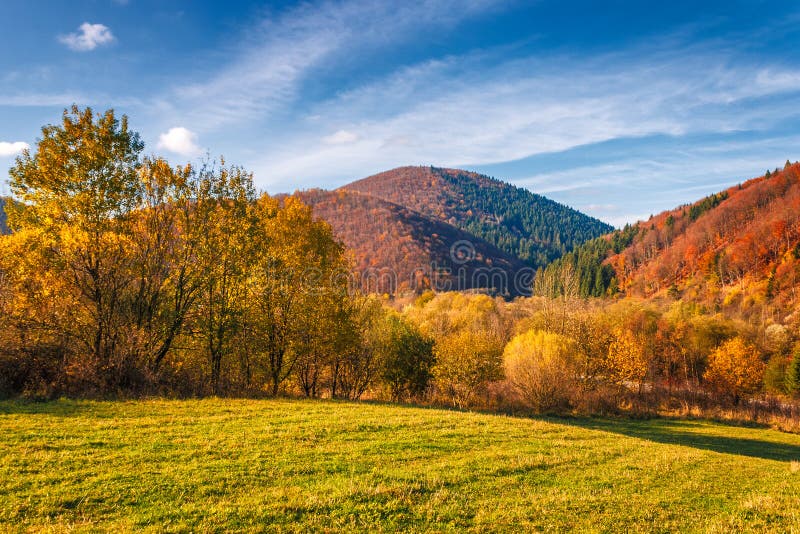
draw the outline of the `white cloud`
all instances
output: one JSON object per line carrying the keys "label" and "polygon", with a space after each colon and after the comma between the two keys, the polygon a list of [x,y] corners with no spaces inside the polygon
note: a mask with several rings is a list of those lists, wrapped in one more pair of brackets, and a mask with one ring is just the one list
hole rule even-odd
{"label": "white cloud", "polygon": [[162,133],[159,137],[158,148],[167,150],[180,155],[189,157],[201,155],[202,150],[197,144],[197,135],[183,127],[174,127],[169,129],[166,133]]}
{"label": "white cloud", "polygon": [[339,130],[333,134],[325,137],[322,139],[325,144],[334,145],[351,144],[355,142],[359,139],[359,136],[355,133],[344,130]]}
{"label": "white cloud", "polygon": [[30,148],[29,144],[24,142],[19,141],[17,142],[0,142],[0,157],[9,157],[14,156],[20,153],[24,150]]}
{"label": "white cloud", "polygon": [[102,24],[93,24],[85,22],[79,26],[79,31],[65,35],[59,36],[59,40],[73,51],[90,51],[95,49],[99,46],[108,44],[114,41],[114,37],[110,29],[106,26]]}

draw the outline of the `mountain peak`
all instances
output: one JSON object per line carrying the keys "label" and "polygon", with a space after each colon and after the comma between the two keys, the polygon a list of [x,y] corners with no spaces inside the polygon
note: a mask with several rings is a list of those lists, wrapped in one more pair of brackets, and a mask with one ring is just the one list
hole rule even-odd
{"label": "mountain peak", "polygon": [[357,274],[369,277],[378,273],[377,287],[369,279],[358,284],[364,289],[390,293],[423,287],[443,288],[435,279],[451,289],[486,289],[513,296],[528,292],[533,271],[585,240],[607,233],[612,227],[529,191],[474,172],[426,166],[404,166],[367,177],[330,191],[315,190],[297,193],[302,200],[312,206],[316,214],[330,223],[336,234],[354,253]]}
{"label": "mountain peak", "polygon": [[342,190],[357,191],[410,208],[429,217],[443,221],[480,237],[504,251],[517,257],[534,267],[543,266],[585,241],[611,231],[611,226],[528,190],[481,174],[465,170],[421,166],[417,167],[401,167],[365,178],[343,186]]}

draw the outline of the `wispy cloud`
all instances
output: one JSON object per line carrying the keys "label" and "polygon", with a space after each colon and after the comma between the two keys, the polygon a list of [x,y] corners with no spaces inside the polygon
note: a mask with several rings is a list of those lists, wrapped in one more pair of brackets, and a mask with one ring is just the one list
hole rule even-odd
{"label": "wispy cloud", "polygon": [[83,103],[88,101],[88,98],[82,95],[67,93],[60,94],[32,93],[23,94],[5,95],[0,94],[0,106],[17,107],[32,107],[55,106],[67,106],[73,103]]}
{"label": "wispy cloud", "polygon": [[[55,86],[51,80],[21,83],[29,68],[5,75],[0,90],[0,106],[110,105],[129,113],[148,141],[179,156],[200,154],[198,140],[255,171],[257,184],[274,192],[314,186],[331,187],[396,165],[427,164],[475,168],[518,183],[561,201],[619,221],[702,194],[711,186],[763,171],[771,159],[797,159],[797,148],[787,141],[800,121],[800,67],[751,45],[778,39],[775,32],[796,32],[796,19],[758,27],[736,27],[736,34],[707,32],[708,19],[686,28],[661,27],[660,35],[631,32],[621,49],[602,42],[596,47],[568,38],[542,44],[537,40],[472,35],[466,23],[497,24],[493,16],[515,5],[501,0],[311,0],[286,7],[268,7],[205,51],[197,49],[189,69],[177,71],[155,83],[137,85],[131,93],[69,81]],[[669,140],[754,131],[754,135],[672,147]],[[603,161],[584,161],[580,148],[621,142]],[[653,138],[665,144],[661,153],[642,153],[636,140]],[[100,46],[83,27],[72,38],[77,46]],[[0,133],[8,139],[30,137],[8,129]],[[540,155],[548,156],[548,165],[536,167]],[[507,172],[516,161],[525,172]],[[756,143],[758,139],[769,139],[773,145]]]}
{"label": "wispy cloud", "polygon": [[344,130],[339,130],[333,134],[323,137],[322,139],[325,144],[333,145],[350,144],[355,142],[359,139],[358,135],[352,132]]}
{"label": "wispy cloud", "polygon": [[190,117],[193,123],[206,130],[237,123],[267,120],[286,111],[301,96],[303,85],[313,74],[323,71],[342,61],[351,61],[353,52],[363,56],[420,34],[433,28],[445,28],[502,4],[501,0],[422,0],[398,3],[370,0],[326,1],[311,4],[304,3],[278,15],[269,13],[257,24],[248,30],[240,45],[230,50],[230,59],[224,67],[209,73],[205,81],[178,85],[166,98],[172,105],[175,113]]}
{"label": "wispy cloud", "polygon": [[[315,104],[310,110],[308,125],[273,146],[256,169],[266,183],[285,184],[304,176],[311,182],[337,168],[341,179],[354,178],[365,172],[405,164],[472,165],[506,161],[616,139],[657,135],[680,136],[706,132],[731,132],[766,128],[800,114],[794,103],[800,90],[800,72],[785,66],[755,62],[730,54],[723,46],[679,46],[667,42],[661,46],[640,47],[626,53],[584,57],[559,54],[508,60],[490,51],[430,61],[401,69],[389,76]],[[326,127],[358,131],[360,139],[336,150],[315,142],[313,132]],[[563,183],[551,186],[567,190],[580,186]],[[590,174],[582,180],[594,181]]]}
{"label": "wispy cloud", "polygon": [[77,32],[59,36],[59,41],[72,50],[82,52],[91,51],[100,46],[109,44],[115,40],[110,28],[102,24],[94,24],[85,22],[79,26]]}
{"label": "wispy cloud", "polygon": [[[763,173],[767,167],[781,164],[790,153],[799,154],[800,137],[793,135],[768,137],[750,142],[707,141],[705,146],[665,148],[651,159],[633,149],[629,155],[605,164],[584,164],[566,159],[562,171],[544,172],[510,180],[515,184],[549,196],[559,201],[583,210],[616,226],[645,219],[654,214],[701,198]],[[616,206],[615,210],[607,209],[606,204]]]}

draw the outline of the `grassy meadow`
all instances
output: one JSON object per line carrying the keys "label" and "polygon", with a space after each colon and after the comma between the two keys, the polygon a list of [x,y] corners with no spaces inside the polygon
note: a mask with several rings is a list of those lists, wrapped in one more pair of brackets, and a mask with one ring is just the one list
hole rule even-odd
{"label": "grassy meadow", "polygon": [[533,419],[377,404],[321,401],[208,399],[185,401],[162,400],[119,402],[59,401],[46,403],[0,402],[0,530],[21,531],[109,530],[194,531],[501,531],[507,530],[672,531],[799,531],[800,522],[800,436],[765,429],[728,426],[710,422],[670,420]]}

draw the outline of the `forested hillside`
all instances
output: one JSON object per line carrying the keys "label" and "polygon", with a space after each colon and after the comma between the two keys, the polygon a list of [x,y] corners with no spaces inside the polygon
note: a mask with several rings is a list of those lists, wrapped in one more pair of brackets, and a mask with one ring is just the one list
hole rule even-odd
{"label": "forested hillside", "polygon": [[446,222],[492,244],[509,254],[520,258],[533,266],[543,266],[582,243],[612,230],[609,225],[529,191],[480,174],[461,170],[430,167],[401,167],[345,185],[341,189],[357,191],[407,207],[434,219]]}
{"label": "forested hillside", "polygon": [[305,203],[313,208],[315,215],[327,221],[332,227],[335,234],[353,254],[354,268],[360,287],[366,292],[393,293],[433,288],[438,290],[457,289],[464,290],[482,288],[501,294],[516,295],[521,292],[515,288],[515,278],[525,266],[522,261],[479,238],[440,220],[427,217],[409,208],[365,194],[345,189],[335,191],[311,190],[295,194]]}
{"label": "forested hillside", "polygon": [[487,289],[494,293],[510,296],[529,294],[533,267],[545,265],[581,243],[611,230],[610,226],[531,192],[476,173],[458,170],[429,167],[402,167],[366,178],[344,186],[335,191],[313,190],[296,193],[316,214],[331,224],[335,234],[351,250],[359,286],[367,292],[393,293],[412,290]]}
{"label": "forested hillside", "polygon": [[732,187],[690,205],[682,206],[585,244],[547,268],[540,276],[540,280],[557,278],[566,269],[576,272],[578,292],[583,295],[597,295],[622,291],[629,295],[682,297],[717,306],[731,306],[745,309],[767,301],[779,309],[787,309],[797,302],[797,288],[800,274],[800,164],[787,163],[784,168]]}

